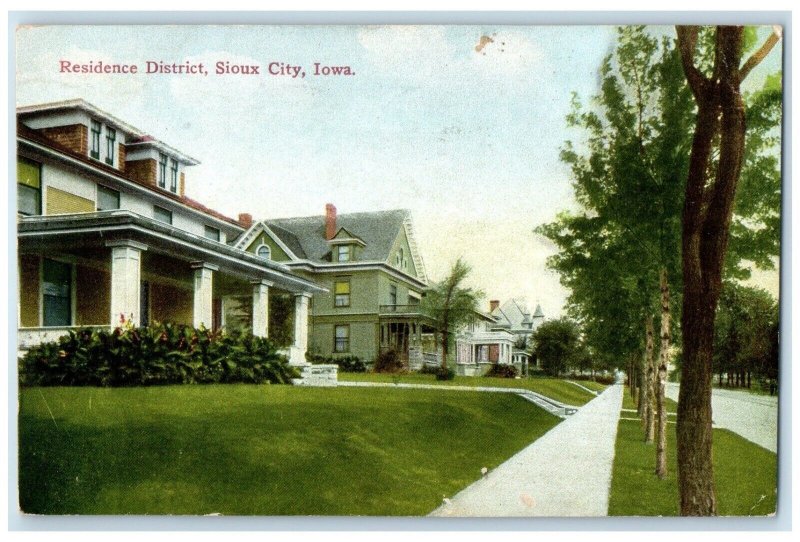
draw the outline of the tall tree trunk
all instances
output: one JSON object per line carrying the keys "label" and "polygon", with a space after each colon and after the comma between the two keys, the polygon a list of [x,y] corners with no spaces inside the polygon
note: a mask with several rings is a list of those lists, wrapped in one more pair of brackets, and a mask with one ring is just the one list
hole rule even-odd
{"label": "tall tree trunk", "polygon": [[[733,205],[743,160],[745,137],[745,109],[740,90],[741,81],[768,54],[779,38],[777,30],[754,55],[741,65],[743,26],[718,26],[716,31],[713,73],[709,78],[694,64],[699,27],[678,26],[677,30],[679,47],[684,73],[698,108],[686,186],[682,222],[682,262],[684,287],[682,321],[684,359],[679,397],[677,425],[678,479],[681,514],[685,516],[715,515],[717,511],[712,462],[711,392],[714,321],[720,293],[723,265],[727,249]],[[710,173],[710,159],[716,135],[719,135],[719,159],[712,179]]]}
{"label": "tall tree trunk", "polygon": [[666,441],[667,437],[667,416],[665,402],[665,393],[667,377],[667,370],[669,359],[669,352],[671,340],[670,331],[671,322],[669,288],[668,278],[666,269],[662,268],[660,272],[661,307],[661,339],[656,392],[658,425],[657,430],[656,463],[656,473],[659,479],[663,479],[667,473]]}
{"label": "tall tree trunk", "polygon": [[647,399],[647,390],[645,385],[646,365],[646,358],[644,353],[642,352],[639,357],[637,365],[637,387],[638,391],[637,408],[637,415],[642,419],[642,427],[644,430],[645,411],[645,407]]}
{"label": "tall tree trunk", "polygon": [[637,380],[635,359],[635,355],[629,358],[629,386],[631,394],[632,401],[634,405],[638,405],[638,393]]}
{"label": "tall tree trunk", "polygon": [[649,313],[646,319],[646,344],[645,355],[646,373],[645,384],[643,388],[647,390],[647,394],[645,408],[645,417],[644,421],[645,427],[645,443],[653,443],[654,437],[655,424],[654,420],[655,414],[655,387],[654,334],[653,317]]}

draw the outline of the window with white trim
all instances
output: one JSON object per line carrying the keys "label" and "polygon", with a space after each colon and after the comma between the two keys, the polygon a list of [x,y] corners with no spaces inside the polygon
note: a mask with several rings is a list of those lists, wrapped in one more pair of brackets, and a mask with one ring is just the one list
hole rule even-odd
{"label": "window with white trim", "polygon": [[107,144],[106,155],[105,159],[106,163],[113,166],[115,158],[116,138],[116,130],[107,126],[106,129],[106,140]]}
{"label": "window with white trim", "polygon": [[102,126],[100,122],[95,120],[91,120],[90,154],[90,158],[91,157],[95,159],[100,159],[100,139]]}
{"label": "window with white trim", "polygon": [[256,253],[260,258],[267,260],[271,260],[271,249],[267,244],[262,244],[257,248]]}
{"label": "window with white trim", "polygon": [[334,353],[344,353],[350,351],[350,326],[346,324],[347,325],[338,325],[334,326]]}

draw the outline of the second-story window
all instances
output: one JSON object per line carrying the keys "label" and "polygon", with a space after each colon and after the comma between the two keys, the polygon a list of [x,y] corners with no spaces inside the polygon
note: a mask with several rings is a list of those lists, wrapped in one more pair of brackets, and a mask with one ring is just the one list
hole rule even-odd
{"label": "second-story window", "polygon": [[41,215],[41,164],[23,158],[19,158],[17,166],[17,172],[18,212],[23,215]]}
{"label": "second-story window", "polygon": [[120,193],[117,191],[98,184],[97,189],[97,211],[103,211],[120,209]]}
{"label": "second-story window", "polygon": [[172,224],[172,212],[168,210],[158,206],[154,206],[153,215],[154,219],[168,224]]}
{"label": "second-story window", "polygon": [[337,307],[350,307],[350,297],[351,289],[349,280],[338,280],[334,282],[335,305]]}
{"label": "second-story window", "polygon": [[220,241],[220,229],[205,225],[204,230],[204,236],[209,239],[216,241]]}
{"label": "second-story window", "polygon": [[178,178],[178,163],[175,159],[171,160],[170,181],[170,191],[177,194]]}
{"label": "second-story window", "polygon": [[397,286],[393,284],[391,284],[389,288],[389,304],[395,306],[393,305],[397,305]]}
{"label": "second-story window", "polygon": [[338,248],[338,262],[345,262],[350,261],[351,257],[350,245],[339,245]]}
{"label": "second-story window", "polygon": [[100,159],[100,146],[101,124],[97,120],[91,120],[90,156],[95,159]]}
{"label": "second-story window", "polygon": [[160,152],[159,157],[158,187],[162,188],[166,188],[167,168],[167,163],[168,159],[166,155]]}
{"label": "second-story window", "polygon": [[106,138],[107,144],[106,157],[105,159],[106,163],[113,166],[115,158],[116,134],[115,130],[107,126],[106,131]]}

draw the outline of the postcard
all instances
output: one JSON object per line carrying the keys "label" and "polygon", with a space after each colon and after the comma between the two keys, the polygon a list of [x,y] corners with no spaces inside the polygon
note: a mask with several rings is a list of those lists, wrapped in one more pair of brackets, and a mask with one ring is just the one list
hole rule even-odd
{"label": "postcard", "polygon": [[783,27],[779,26],[437,25],[186,25],[23,25],[16,29],[16,229],[18,416],[18,508],[25,515],[337,516],[502,517],[771,516],[778,504],[778,398],[790,390],[780,376],[779,305]]}

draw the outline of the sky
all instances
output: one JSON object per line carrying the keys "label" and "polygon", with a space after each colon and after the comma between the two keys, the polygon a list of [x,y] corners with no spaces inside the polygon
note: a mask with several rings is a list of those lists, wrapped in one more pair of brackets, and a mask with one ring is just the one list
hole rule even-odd
{"label": "sky", "polygon": [[[586,102],[599,91],[598,68],[615,43],[614,26],[344,26],[322,27],[300,26],[42,26],[17,29],[17,106],[80,97],[202,162],[187,171],[186,194],[232,217],[244,211],[258,218],[323,215],[325,203],[334,203],[340,213],[406,208],[412,212],[417,238],[430,279],[440,280],[459,256],[474,268],[467,283],[482,290],[488,299],[525,298],[532,307],[539,302],[547,318],[561,316],[568,295],[556,274],[545,267],[554,245],[532,231],[564,210],[576,210],[568,169],[558,158],[565,140],[580,141],[581,135],[565,127],[573,91]],[[132,75],[61,73],[59,61],[136,64],[141,72]],[[147,61],[204,64],[209,75],[143,74]],[[259,75],[215,75],[215,62],[260,66]],[[323,66],[349,66],[354,75],[313,75],[315,62]],[[266,73],[272,62],[301,68],[306,77]],[[781,66],[778,50],[750,78],[755,81]],[[760,284],[777,294],[777,273],[758,274]]]}

